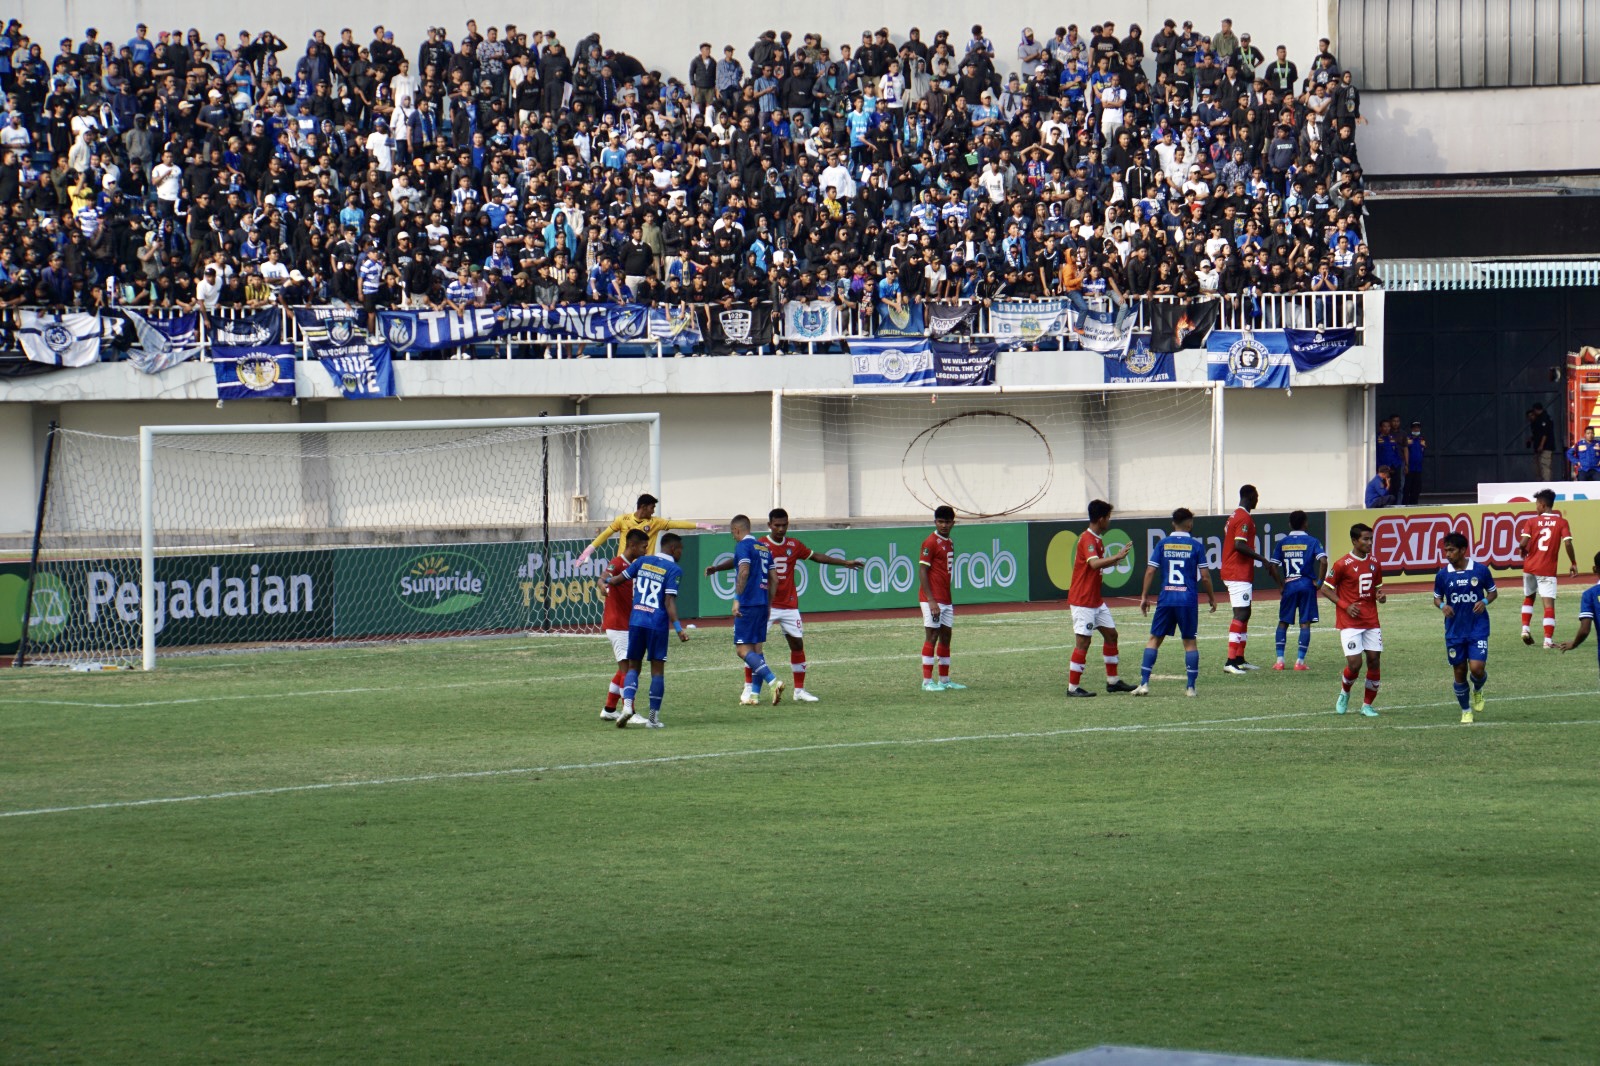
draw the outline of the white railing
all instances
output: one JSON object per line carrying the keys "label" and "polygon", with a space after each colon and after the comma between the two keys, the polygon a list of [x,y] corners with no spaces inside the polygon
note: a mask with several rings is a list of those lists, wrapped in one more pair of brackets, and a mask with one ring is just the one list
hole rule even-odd
{"label": "white railing", "polygon": [[1373,266],[1388,291],[1417,292],[1540,288],[1591,287],[1600,285],[1600,260],[1546,260],[1490,261],[1467,259],[1437,259],[1433,260],[1379,260]]}

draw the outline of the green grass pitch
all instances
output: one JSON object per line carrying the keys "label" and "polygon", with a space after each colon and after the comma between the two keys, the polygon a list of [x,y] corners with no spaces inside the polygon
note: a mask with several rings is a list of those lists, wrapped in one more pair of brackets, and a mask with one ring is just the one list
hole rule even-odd
{"label": "green grass pitch", "polygon": [[[1069,626],[1064,612],[958,615],[954,674],[968,692],[920,693],[920,628],[908,618],[809,623],[814,704],[741,709],[728,629],[705,628],[671,651],[664,731],[619,730],[599,720],[609,649],[598,639],[515,639],[174,659],[154,674],[59,675],[29,670],[0,675],[0,1060],[23,1062],[1021,1063],[1105,1041],[1388,1064],[1600,1062],[1600,688],[1592,645],[1563,656],[1521,646],[1512,601],[1497,607],[1486,713],[1459,725],[1436,616],[1425,596],[1405,595],[1387,605],[1381,719],[1332,715],[1338,659],[1332,632],[1318,626],[1308,673],[1221,674],[1226,612],[1203,617],[1200,699],[1182,698],[1182,648],[1167,642],[1152,698],[1063,699]],[[1123,672],[1135,680],[1145,624],[1121,608]],[[1252,628],[1250,659],[1270,665],[1275,604],[1262,604]],[[1577,595],[1563,590],[1561,634],[1571,635]],[[1102,686],[1097,644],[1086,680]]]}

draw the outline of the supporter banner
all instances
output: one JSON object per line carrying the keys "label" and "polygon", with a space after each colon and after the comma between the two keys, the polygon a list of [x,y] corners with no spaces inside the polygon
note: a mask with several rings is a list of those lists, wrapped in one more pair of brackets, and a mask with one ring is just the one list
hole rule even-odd
{"label": "supporter banner", "polygon": [[382,344],[363,343],[330,350],[341,354],[318,354],[319,361],[345,399],[388,398],[396,395],[391,357],[387,346]]}
{"label": "supporter banner", "polygon": [[[918,592],[917,560],[922,542],[933,530],[930,525],[790,533],[816,553],[865,561],[860,572],[806,561],[795,566],[795,581],[802,612],[808,615],[824,612],[916,607]],[[1021,602],[1028,600],[1030,563],[1026,522],[960,525],[954,529],[953,598],[957,606],[970,603]],[[731,537],[686,537],[686,541],[700,541],[698,565],[684,573],[697,575],[699,616],[727,616],[733,597],[735,576],[731,571],[704,577],[704,567],[732,559],[733,549]]]}
{"label": "supporter banner", "polygon": [[1289,327],[1285,331],[1289,351],[1296,371],[1305,373],[1331,362],[1355,344],[1355,330],[1351,328],[1327,329],[1303,329]]}
{"label": "supporter banner", "polygon": [[704,339],[695,311],[686,307],[659,307],[648,310],[648,331],[650,338],[662,342],[666,347],[682,350],[689,350],[703,343]]}
{"label": "supporter banner", "polygon": [[364,342],[367,336],[365,311],[355,307],[329,307],[295,308],[293,313],[301,334],[316,353],[320,347],[348,345],[357,340]]}
{"label": "supporter banner", "polygon": [[1217,325],[1220,315],[1220,301],[1216,298],[1185,300],[1154,299],[1146,302],[1151,334],[1151,350],[1158,352],[1171,352],[1205,347],[1208,335]]}
{"label": "supporter banner", "polygon": [[149,374],[159,373],[198,356],[202,350],[199,340],[198,313],[189,313],[166,319],[153,319],[136,310],[124,308],[122,313],[134,334],[134,343],[127,350],[128,360],[140,371]]}
{"label": "supporter banner", "polygon": [[725,307],[714,305],[708,309],[708,330],[705,337],[709,354],[720,355],[747,352],[773,343],[775,324],[770,306],[759,304],[754,307]]}
{"label": "supporter banner", "polygon": [[1215,331],[1207,339],[1207,378],[1212,381],[1223,381],[1228,388],[1287,388],[1291,385],[1290,375],[1291,361],[1283,331],[1234,332],[1230,331]]}
{"label": "supporter banner", "polygon": [[[450,349],[491,340],[503,333],[505,318],[500,308],[472,308],[465,311],[440,311],[382,310],[378,312],[378,333],[394,352],[431,351]],[[547,308],[517,308],[531,321]],[[532,330],[541,328],[530,323],[522,328]]]}
{"label": "supporter banner", "polygon": [[[1028,522],[1031,565],[1029,599],[1033,601],[1063,600],[1070,585],[1078,538],[1087,527],[1087,519],[1061,522]],[[1172,528],[1167,518],[1137,518],[1114,515],[1104,542],[1113,553],[1126,543],[1132,546],[1129,556],[1117,565],[1102,570],[1105,596],[1137,598],[1152,550]],[[1227,598],[1215,570],[1220,564],[1226,516],[1197,516],[1193,534],[1206,545],[1206,567],[1212,570],[1212,582],[1223,612],[1227,610]],[[1256,552],[1269,556],[1273,546],[1290,532],[1288,513],[1256,512]],[[1327,544],[1326,529],[1321,512],[1309,512],[1307,531]],[[1276,588],[1265,566],[1255,565],[1254,584],[1258,589]],[[1173,506],[1203,504],[1203,500],[1174,500]],[[1129,623],[1138,627],[1136,618]]]}
{"label": "supporter banner", "polygon": [[552,306],[513,306],[485,309],[496,318],[494,328],[479,340],[510,333],[532,332],[560,338],[609,343],[635,343],[653,339],[649,307],[637,304],[584,304]]}
{"label": "supporter banner", "polygon": [[926,325],[929,336],[937,338],[951,333],[969,329],[976,316],[977,306],[974,301],[961,302],[929,302],[924,304]]}
{"label": "supporter banner", "polygon": [[1136,334],[1130,344],[1124,357],[1108,356],[1104,358],[1105,382],[1110,383],[1153,382],[1175,382],[1174,353],[1160,353],[1151,351],[1149,334]]}
{"label": "supporter banner", "polygon": [[[1327,544],[1330,556],[1336,558],[1349,550],[1348,528],[1358,522],[1373,527],[1375,556],[1382,566],[1386,579],[1430,579],[1444,563],[1439,542],[1446,533],[1459,532],[1467,538],[1470,557],[1489,566],[1497,576],[1514,576],[1522,573],[1517,530],[1521,521],[1537,512],[1532,503],[1514,503],[1328,511],[1327,521],[1331,542]],[[1600,540],[1600,500],[1570,501],[1557,509],[1569,520],[1578,554],[1580,573],[1589,573],[1594,547]],[[1559,559],[1562,574],[1567,570],[1564,551]]]}
{"label": "supporter banner", "polygon": [[854,385],[870,387],[923,387],[936,385],[937,380],[933,351],[926,339],[851,340],[850,345]]}
{"label": "supporter banner", "polygon": [[879,337],[923,337],[926,332],[922,305],[920,301],[910,300],[904,310],[883,302],[875,304],[875,334]]}
{"label": "supporter banner", "polygon": [[995,301],[990,308],[990,330],[1002,347],[1023,343],[1031,343],[1044,336],[1062,334],[1068,327],[1068,307],[1064,300],[1046,300],[1042,301]]}
{"label": "supporter banner", "polygon": [[19,311],[19,326],[15,334],[28,361],[63,367],[83,367],[99,361],[101,326],[95,313],[75,312],[62,314],[23,309]]}
{"label": "supporter banner", "polygon": [[790,301],[784,305],[784,331],[786,339],[792,342],[829,342],[841,339],[844,335],[841,320],[841,310],[838,305],[827,301]]}
{"label": "supporter banner", "polygon": [[934,357],[936,384],[941,387],[989,386],[995,384],[996,357],[999,346],[991,342],[968,344],[938,341],[930,341],[929,345]]}
{"label": "supporter banner", "polygon": [[282,313],[277,307],[269,307],[248,312],[242,317],[222,317],[215,313],[208,313],[207,324],[211,342],[216,345],[231,346],[255,346],[278,343],[282,337]]}
{"label": "supporter banner", "polygon": [[211,351],[218,401],[249,399],[290,398],[295,397],[295,350],[292,345],[274,345],[250,347],[215,345]]}
{"label": "supporter banner", "polygon": [[1073,323],[1077,331],[1077,341],[1082,349],[1110,357],[1120,357],[1126,354],[1130,343],[1131,331],[1125,328],[1118,328],[1118,311],[1091,311],[1078,315],[1072,315]]}
{"label": "supporter banner", "polygon": [[1534,493],[1546,488],[1554,492],[1558,501],[1572,500],[1581,501],[1600,499],[1600,482],[1563,482],[1479,483],[1477,487],[1477,502],[1481,504],[1504,503],[1531,503]]}

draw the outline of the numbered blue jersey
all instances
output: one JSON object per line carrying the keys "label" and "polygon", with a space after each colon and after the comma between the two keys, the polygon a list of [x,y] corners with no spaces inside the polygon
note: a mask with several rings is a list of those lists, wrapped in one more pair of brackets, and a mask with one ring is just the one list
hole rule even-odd
{"label": "numbered blue jersey", "polygon": [[768,605],[768,574],[772,564],[771,547],[748,534],[737,543],[734,555],[735,573],[742,564],[748,563],[749,568],[748,575],[738,601],[741,607],[759,607]]}
{"label": "numbered blue jersey", "polygon": [[1157,571],[1157,577],[1162,584],[1157,606],[1190,607],[1197,606],[1199,572],[1204,564],[1205,548],[1201,541],[1187,533],[1174,532],[1168,535],[1159,543],[1150,556],[1149,567]]}
{"label": "numbered blue jersey", "polygon": [[1303,531],[1294,531],[1282,538],[1273,548],[1272,557],[1281,567],[1285,593],[1297,591],[1301,585],[1314,589],[1316,580],[1317,560],[1326,557],[1326,552],[1318,539]]}
{"label": "numbered blue jersey", "polygon": [[677,562],[667,555],[645,555],[631,563],[625,572],[633,581],[633,604],[629,622],[631,626],[665,631],[670,627],[670,618],[666,609],[666,597],[678,595],[683,570]]}
{"label": "numbered blue jersey", "polygon": [[[1496,586],[1491,572],[1483,563],[1471,562],[1462,570],[1446,565],[1436,575],[1434,593],[1442,604],[1449,604],[1453,615],[1444,619],[1446,641],[1451,643],[1476,641],[1487,639],[1490,633],[1490,617],[1487,608],[1487,596]],[[1484,611],[1479,614],[1475,609],[1479,603],[1486,605]]]}

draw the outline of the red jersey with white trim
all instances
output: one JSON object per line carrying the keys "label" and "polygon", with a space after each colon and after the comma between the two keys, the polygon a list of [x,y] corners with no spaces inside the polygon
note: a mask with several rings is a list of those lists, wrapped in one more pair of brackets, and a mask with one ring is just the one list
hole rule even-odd
{"label": "red jersey with white trim", "polygon": [[1558,512],[1551,511],[1533,515],[1523,520],[1518,537],[1528,537],[1528,552],[1524,559],[1523,569],[1525,573],[1537,576],[1557,576],[1559,551],[1563,542],[1571,539],[1570,528],[1565,518]]}
{"label": "red jersey with white trim", "polygon": [[[1382,591],[1382,570],[1375,556],[1359,558],[1352,553],[1348,553],[1332,565],[1323,584],[1334,591],[1339,608],[1337,627],[1341,629],[1378,629],[1379,625],[1376,596]],[[1353,618],[1347,613],[1351,603],[1358,604],[1358,614]]]}
{"label": "red jersey with white trim", "polygon": [[[935,531],[926,538],[921,546],[919,565],[927,568],[927,589],[933,596],[936,603],[940,605],[953,604],[951,597],[953,545],[952,540]],[[927,602],[927,596],[919,579],[919,602]]]}
{"label": "red jersey with white trim", "polygon": [[798,594],[794,576],[795,565],[800,561],[811,558],[813,553],[807,546],[790,536],[778,541],[769,534],[760,539],[770,547],[771,565],[768,576],[770,608],[798,610]]}
{"label": "red jersey with white trim", "polygon": [[1222,550],[1220,573],[1224,581],[1252,582],[1254,578],[1254,560],[1240,553],[1236,542],[1242,539],[1254,550],[1256,528],[1252,514],[1240,506],[1229,518],[1225,527]]}
{"label": "red jersey with white trim", "polygon": [[[629,629],[632,609],[632,580],[612,585],[607,589],[603,615],[603,629],[625,631]],[[607,576],[619,574],[626,570],[629,564],[628,560],[619,555],[611,560],[606,567]]]}
{"label": "red jersey with white trim", "polygon": [[1088,559],[1106,555],[1102,537],[1091,529],[1086,529],[1078,538],[1068,597],[1069,606],[1093,608],[1099,607],[1104,601],[1103,592],[1103,571],[1089,567]]}

